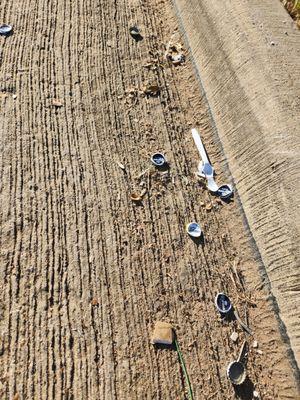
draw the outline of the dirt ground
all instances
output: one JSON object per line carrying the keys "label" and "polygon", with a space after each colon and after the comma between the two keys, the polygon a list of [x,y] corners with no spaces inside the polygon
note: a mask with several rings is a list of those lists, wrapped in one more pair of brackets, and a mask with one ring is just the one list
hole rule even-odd
{"label": "dirt ground", "polygon": [[[251,399],[255,389],[263,400],[297,399],[296,374],[289,361],[288,344],[283,342],[267,283],[243,218],[238,196],[230,203],[217,202],[194,175],[199,158],[189,131],[193,126],[200,129],[220,183],[230,181],[225,157],[216,138],[205,99],[200,90],[189,55],[183,65],[175,66],[165,60],[164,55],[168,41],[183,43],[170,1],[161,0],[99,2],[95,0],[56,1],[50,0],[2,1],[0,12],[0,21],[13,24],[15,33],[8,38],[0,37],[0,99],[1,103],[0,216],[1,273],[0,322],[0,399],[138,399],[187,399],[186,387],[176,352],[171,349],[155,349],[149,342],[155,320],[165,320],[174,325],[191,381],[195,399]],[[236,358],[244,338],[249,342],[248,382],[241,390],[235,390],[224,375],[228,362]],[[220,291],[228,292],[243,320],[247,320],[254,336],[246,336],[236,321],[222,322],[214,307],[214,295]],[[199,221],[204,231],[204,243],[194,243],[185,232],[185,224],[193,219]],[[165,152],[170,166],[169,173],[159,172],[150,165],[149,158],[154,151]],[[142,30],[143,40],[137,42],[128,34],[131,25],[136,25]],[[157,85],[160,92],[155,96],[146,96],[142,89],[149,84]],[[129,197],[132,192],[146,192],[140,205],[134,204]],[[234,330],[240,335],[236,344],[229,338]],[[235,266],[242,280],[235,279],[232,271]]]}

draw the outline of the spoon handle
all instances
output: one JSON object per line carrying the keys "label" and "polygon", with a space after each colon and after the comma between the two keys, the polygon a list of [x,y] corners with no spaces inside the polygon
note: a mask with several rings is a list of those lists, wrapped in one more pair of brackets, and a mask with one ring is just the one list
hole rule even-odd
{"label": "spoon handle", "polygon": [[199,134],[197,130],[198,129],[193,128],[192,131],[192,135],[197,148],[200,154],[201,158],[203,162],[203,164],[208,163],[209,163],[207,155],[204,147]]}

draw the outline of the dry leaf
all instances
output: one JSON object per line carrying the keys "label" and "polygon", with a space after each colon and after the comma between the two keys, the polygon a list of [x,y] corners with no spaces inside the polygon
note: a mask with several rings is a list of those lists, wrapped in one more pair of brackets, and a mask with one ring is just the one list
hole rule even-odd
{"label": "dry leaf", "polygon": [[146,85],[143,89],[143,91],[145,94],[154,96],[159,94],[160,90],[158,85],[156,84],[148,84],[150,85]]}
{"label": "dry leaf", "polygon": [[142,198],[140,194],[133,192],[130,197],[132,201],[138,202],[142,200]]}
{"label": "dry leaf", "polygon": [[92,299],[91,304],[93,306],[98,306],[99,304],[99,302],[97,298],[93,298],[95,299]]}

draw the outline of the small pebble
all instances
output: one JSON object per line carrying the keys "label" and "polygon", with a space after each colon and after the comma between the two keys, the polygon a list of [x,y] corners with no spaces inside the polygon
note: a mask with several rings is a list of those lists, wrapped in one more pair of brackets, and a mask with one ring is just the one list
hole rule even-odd
{"label": "small pebble", "polygon": [[233,332],[230,337],[233,342],[235,343],[238,339],[238,333],[237,332]]}
{"label": "small pebble", "polygon": [[274,43],[276,42],[272,41],[269,43],[273,46],[276,44]]}
{"label": "small pebble", "polygon": [[254,341],[252,346],[254,347],[252,348],[257,348],[258,346],[258,342],[256,341]]}
{"label": "small pebble", "polygon": [[17,97],[17,95],[15,94],[11,97],[14,99],[18,98]]}
{"label": "small pebble", "polygon": [[261,355],[264,353],[260,350],[257,350],[257,353]]}
{"label": "small pebble", "polygon": [[253,397],[255,398],[259,398],[259,393],[256,391],[253,392]]}

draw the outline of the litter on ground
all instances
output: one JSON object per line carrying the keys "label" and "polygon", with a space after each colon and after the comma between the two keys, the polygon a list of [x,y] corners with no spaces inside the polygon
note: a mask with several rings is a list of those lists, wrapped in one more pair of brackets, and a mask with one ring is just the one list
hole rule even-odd
{"label": "litter on ground", "polygon": [[212,192],[217,192],[218,188],[217,184],[214,180],[214,170],[211,164],[210,163],[205,149],[199,134],[197,130],[196,129],[192,129],[192,135],[199,153],[202,160],[199,164],[198,167],[198,175],[206,178],[207,182],[207,188]]}
{"label": "litter on ground", "polygon": [[166,164],[166,160],[165,156],[161,153],[154,153],[151,157],[151,162],[157,167],[161,167],[165,165]]}
{"label": "litter on ground", "polygon": [[192,222],[188,224],[187,223],[186,230],[187,232],[191,237],[198,238],[202,235],[202,231],[200,225],[196,222]]}
{"label": "litter on ground", "polygon": [[172,325],[169,323],[159,321],[155,323],[154,330],[152,335],[151,342],[153,344],[159,344],[172,345],[174,338],[174,334]]}
{"label": "litter on ground", "polygon": [[0,35],[6,36],[10,34],[11,34],[13,29],[11,25],[6,24],[2,24],[1,26],[0,24]]}
{"label": "litter on ground", "polygon": [[240,385],[244,383],[246,379],[247,374],[245,364],[245,359],[246,361],[248,355],[247,350],[247,343],[248,342],[244,341],[241,347],[238,359],[235,361],[230,362],[227,368],[227,375],[231,382],[235,385]]}
{"label": "litter on ground", "polygon": [[226,294],[222,293],[218,293],[215,298],[215,305],[217,309],[221,314],[221,315],[225,315],[229,313],[232,309],[232,304],[229,298]]}
{"label": "litter on ground", "polygon": [[144,38],[142,36],[139,28],[135,26],[132,27],[131,26],[129,30],[130,34],[135,41],[140,41]]}
{"label": "litter on ground", "polygon": [[207,153],[203,144],[201,138],[197,129],[193,128],[192,131],[192,135],[195,143],[200,155],[201,159],[198,165],[198,169],[197,174],[200,177],[206,178],[207,182],[207,187],[211,192],[215,193],[222,198],[226,199],[232,196],[233,192],[232,187],[226,184],[219,187],[214,179],[214,169],[209,161]]}

